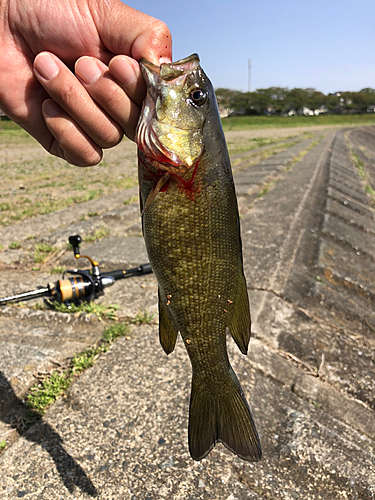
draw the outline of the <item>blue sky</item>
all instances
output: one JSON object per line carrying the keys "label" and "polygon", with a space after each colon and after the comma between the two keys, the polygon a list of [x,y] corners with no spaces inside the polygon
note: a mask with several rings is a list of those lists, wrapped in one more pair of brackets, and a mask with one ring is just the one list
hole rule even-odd
{"label": "blue sky", "polygon": [[199,54],[202,66],[215,87],[224,87],[241,90],[248,90],[248,58],[252,63],[251,90],[273,86],[294,87],[313,87],[325,93],[341,90],[357,91],[365,87],[375,87],[375,0],[231,0],[131,0],[123,2],[130,6],[164,21],[172,32],[174,61],[195,52]]}

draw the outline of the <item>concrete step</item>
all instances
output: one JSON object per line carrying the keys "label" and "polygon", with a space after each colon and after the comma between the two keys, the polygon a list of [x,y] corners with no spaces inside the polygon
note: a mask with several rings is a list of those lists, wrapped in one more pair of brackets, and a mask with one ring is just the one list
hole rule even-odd
{"label": "concrete step", "polygon": [[359,295],[364,295],[375,300],[375,268],[373,260],[368,256],[363,254],[359,255],[355,251],[345,248],[334,240],[327,239],[323,239],[320,245],[320,251],[318,259],[318,267],[327,275],[327,279],[335,280],[337,285],[340,285],[350,289],[354,288]]}
{"label": "concrete step", "polygon": [[[351,198],[351,197],[344,194],[329,186],[328,191],[328,197],[333,200],[335,200],[340,203],[354,211],[370,219],[374,219],[374,213],[372,209],[368,203],[364,204]],[[368,199],[364,200],[368,202]]]}
{"label": "concrete step", "polygon": [[375,235],[375,223],[374,218],[372,213],[370,212],[364,216],[358,213],[351,208],[328,197],[326,208],[327,212],[343,220],[347,224],[356,226],[365,232]]}
{"label": "concrete step", "polygon": [[373,259],[375,259],[375,239],[373,234],[364,232],[360,228],[342,221],[340,218],[331,216],[330,214],[325,214],[324,223],[322,231],[326,235],[361,254],[365,254],[369,256]]}
{"label": "concrete step", "polygon": [[245,213],[261,192],[264,184],[268,183],[273,180],[282,178],[286,171],[286,167],[291,164],[296,157],[303,151],[311,145],[314,139],[307,139],[294,145],[288,149],[270,157],[260,162],[259,164],[248,167],[244,164],[240,172],[236,171],[234,178],[239,209],[241,216]]}

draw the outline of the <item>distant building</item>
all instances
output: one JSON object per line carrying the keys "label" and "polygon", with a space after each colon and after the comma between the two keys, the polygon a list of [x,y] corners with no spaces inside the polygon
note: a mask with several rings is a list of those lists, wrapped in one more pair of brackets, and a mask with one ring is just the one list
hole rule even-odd
{"label": "distant building", "polygon": [[314,110],[314,115],[319,116],[317,115],[324,114],[325,114],[329,112],[329,110],[325,105],[321,105],[320,107]]}

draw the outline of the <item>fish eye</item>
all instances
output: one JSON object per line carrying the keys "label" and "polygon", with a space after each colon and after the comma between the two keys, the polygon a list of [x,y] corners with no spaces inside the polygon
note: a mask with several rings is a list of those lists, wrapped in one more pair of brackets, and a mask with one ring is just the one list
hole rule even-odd
{"label": "fish eye", "polygon": [[189,96],[192,101],[195,105],[200,106],[204,104],[206,102],[207,98],[207,93],[203,90],[199,88],[195,88],[190,92]]}

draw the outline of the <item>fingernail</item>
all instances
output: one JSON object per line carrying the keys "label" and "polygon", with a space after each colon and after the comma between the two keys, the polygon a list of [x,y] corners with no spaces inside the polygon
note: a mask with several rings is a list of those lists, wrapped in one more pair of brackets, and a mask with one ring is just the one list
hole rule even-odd
{"label": "fingernail", "polygon": [[44,101],[43,106],[43,115],[49,118],[54,118],[60,116],[61,116],[61,109],[59,105],[49,98],[48,100]]}
{"label": "fingernail", "polygon": [[122,86],[128,86],[132,84],[137,78],[134,68],[127,58],[118,57],[110,63],[110,70],[114,76]]}
{"label": "fingernail", "polygon": [[43,78],[47,80],[51,80],[56,77],[59,71],[59,68],[54,60],[49,53],[40,53],[35,59],[34,64],[34,68],[39,75]]}
{"label": "fingernail", "polygon": [[87,57],[83,57],[77,61],[75,68],[76,75],[84,81],[87,85],[91,85],[97,81],[100,77],[102,73],[98,66],[91,58]]}

